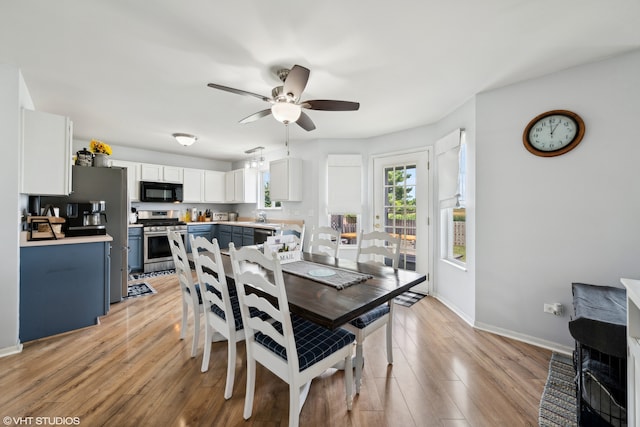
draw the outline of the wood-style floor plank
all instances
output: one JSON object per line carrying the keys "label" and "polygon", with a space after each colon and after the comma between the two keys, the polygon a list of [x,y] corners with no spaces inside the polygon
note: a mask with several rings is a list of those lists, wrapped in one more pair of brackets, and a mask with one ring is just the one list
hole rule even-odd
{"label": "wood-style floor plank", "polygon": [[[226,376],[226,342],[213,343],[208,373],[200,373],[204,336],[202,331],[197,358],[190,357],[194,321],[190,318],[186,340],[180,340],[181,301],[175,276],[164,276],[147,280],[159,293],[112,304],[110,312],[98,325],[24,344],[23,353],[0,359],[0,415],[14,417],[79,417],[81,425],[148,426],[286,426],[288,422],[288,385],[258,365],[253,413],[248,421],[243,420],[246,353],[242,343],[238,346],[235,383],[231,400],[223,399]],[[374,332],[364,343],[365,364],[361,393],[355,397],[352,412],[346,410],[343,371],[329,370],[313,381],[308,398],[300,414],[301,426],[341,426],[360,427],[413,426],[463,427],[476,426],[535,426],[537,422],[539,400],[546,380],[550,351],[471,328],[436,299],[427,296],[411,307],[396,306],[394,322],[394,365],[387,366],[384,329]]]}

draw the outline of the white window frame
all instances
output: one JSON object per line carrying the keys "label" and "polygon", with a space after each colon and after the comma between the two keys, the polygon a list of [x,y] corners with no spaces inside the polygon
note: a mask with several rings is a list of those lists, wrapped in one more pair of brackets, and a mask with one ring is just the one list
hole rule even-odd
{"label": "white window frame", "polygon": [[262,210],[277,211],[282,211],[282,202],[278,201],[271,201],[275,206],[278,202],[281,206],[265,207],[264,174],[269,173],[270,175],[270,170],[267,168],[258,170],[258,205],[258,209]]}
{"label": "white window frame", "polygon": [[465,270],[468,260],[465,256],[465,262],[454,257],[454,208],[465,208],[466,178],[466,148],[465,133],[463,129],[456,129],[455,131],[439,140],[436,144],[438,159],[439,198],[440,220],[440,259]]}

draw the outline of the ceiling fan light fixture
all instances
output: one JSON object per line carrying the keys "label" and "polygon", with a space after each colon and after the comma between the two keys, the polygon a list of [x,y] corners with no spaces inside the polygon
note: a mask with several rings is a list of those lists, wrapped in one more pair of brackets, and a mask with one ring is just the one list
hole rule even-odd
{"label": "ceiling fan light fixture", "polygon": [[197,138],[196,136],[190,134],[184,133],[175,133],[171,135],[178,141],[178,143],[186,147],[191,145],[196,142]]}
{"label": "ceiling fan light fixture", "polygon": [[271,106],[271,111],[275,119],[283,123],[292,123],[297,121],[301,114],[301,106],[290,102],[276,102]]}

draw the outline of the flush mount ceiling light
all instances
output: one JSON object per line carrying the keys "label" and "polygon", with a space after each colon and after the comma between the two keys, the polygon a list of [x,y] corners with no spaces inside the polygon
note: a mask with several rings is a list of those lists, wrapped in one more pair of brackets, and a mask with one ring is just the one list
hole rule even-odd
{"label": "flush mount ceiling light", "polygon": [[290,102],[276,102],[271,106],[271,111],[275,119],[285,124],[292,123],[296,122],[299,118],[301,114],[301,106]]}
{"label": "flush mount ceiling light", "polygon": [[196,142],[197,138],[196,136],[190,134],[184,133],[173,133],[172,135],[178,142],[180,144],[184,146],[189,146]]}

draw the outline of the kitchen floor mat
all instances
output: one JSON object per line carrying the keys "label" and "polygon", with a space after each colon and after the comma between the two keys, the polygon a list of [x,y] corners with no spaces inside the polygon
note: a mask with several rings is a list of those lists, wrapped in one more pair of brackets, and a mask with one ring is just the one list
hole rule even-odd
{"label": "kitchen floor mat", "polygon": [[394,299],[394,303],[409,307],[424,297],[425,295],[409,291],[408,290]]}
{"label": "kitchen floor mat", "polygon": [[150,284],[143,282],[141,283],[137,283],[128,285],[128,291],[127,298],[132,298],[158,293]]}

